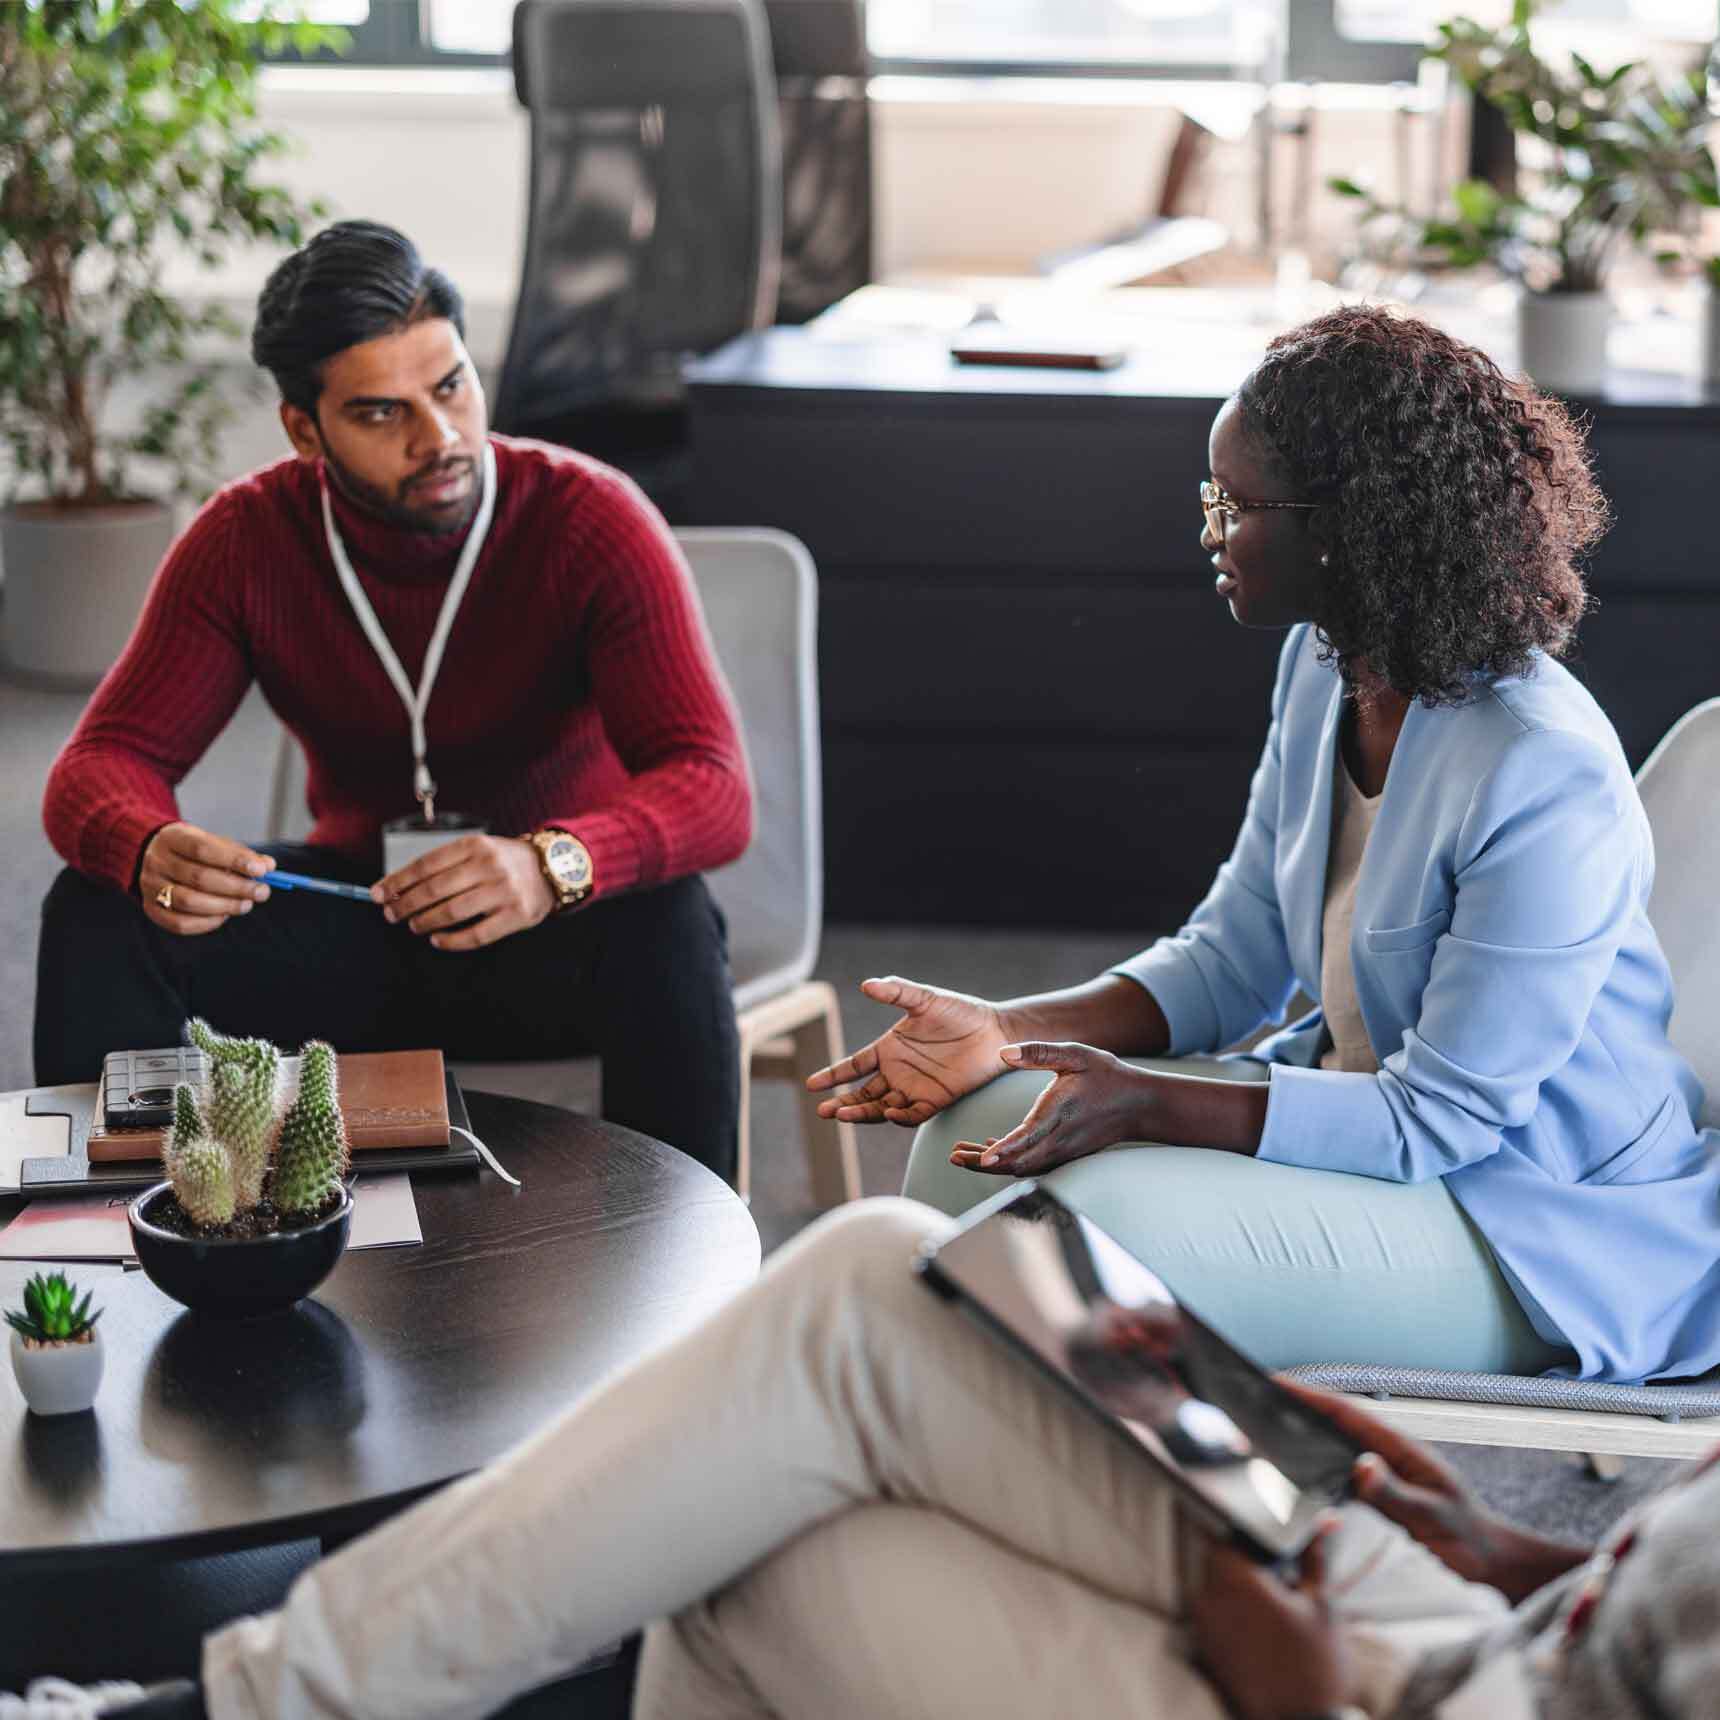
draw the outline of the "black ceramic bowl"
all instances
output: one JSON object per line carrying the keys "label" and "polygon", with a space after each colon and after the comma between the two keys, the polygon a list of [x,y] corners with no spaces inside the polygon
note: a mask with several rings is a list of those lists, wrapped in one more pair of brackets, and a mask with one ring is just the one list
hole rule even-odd
{"label": "black ceramic bowl", "polygon": [[200,1240],[183,1237],[153,1222],[150,1215],[171,1192],[171,1183],[161,1182],[135,1198],[127,1211],[133,1244],[143,1271],[163,1292],[193,1310],[217,1317],[240,1318],[278,1312],[302,1299],[328,1276],[348,1244],[353,1204],[350,1191],[344,1188],[339,1208],[307,1228],[242,1240]]}

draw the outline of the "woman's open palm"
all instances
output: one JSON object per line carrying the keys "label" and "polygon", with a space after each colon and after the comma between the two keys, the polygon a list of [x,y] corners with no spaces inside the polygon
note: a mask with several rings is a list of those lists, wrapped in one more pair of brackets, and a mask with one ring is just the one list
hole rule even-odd
{"label": "woman's open palm", "polygon": [[869,998],[904,1010],[903,1017],[881,1036],[843,1060],[808,1077],[807,1088],[815,1092],[841,1088],[818,1105],[819,1116],[852,1123],[888,1122],[915,1127],[1005,1070],[998,1053],[1011,1039],[999,1007],[982,999],[892,976],[865,980],[860,988]]}

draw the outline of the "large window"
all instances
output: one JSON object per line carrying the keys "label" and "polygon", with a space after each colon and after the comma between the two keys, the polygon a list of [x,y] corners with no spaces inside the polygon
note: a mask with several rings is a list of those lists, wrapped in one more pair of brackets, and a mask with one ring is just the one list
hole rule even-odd
{"label": "large window", "polygon": [[343,26],[349,33],[349,48],[341,63],[365,65],[505,64],[511,45],[512,0],[270,0],[280,12],[300,11],[313,21]]}
{"label": "large window", "polygon": [[[1257,75],[1285,34],[1311,51],[1291,58],[1318,73],[1322,44],[1335,35],[1347,43],[1405,44],[1422,40],[1438,19],[1460,11],[1483,15],[1503,8],[1507,0],[868,0],[870,49],[883,68],[891,71],[1040,72],[1216,77]],[[512,0],[301,0],[310,17],[347,26],[353,34],[348,64],[504,64],[510,48]],[[1557,0],[1544,11],[1549,28],[1578,36],[1593,32],[1698,42],[1716,33],[1715,0]],[[1346,53],[1346,65],[1364,63]]]}
{"label": "large window", "polygon": [[1159,71],[1185,76],[1225,76],[1260,63],[1270,37],[1275,8],[1249,0],[872,0],[867,13],[870,47],[877,58],[903,70],[915,64],[1005,70],[1054,67],[1122,72]]}

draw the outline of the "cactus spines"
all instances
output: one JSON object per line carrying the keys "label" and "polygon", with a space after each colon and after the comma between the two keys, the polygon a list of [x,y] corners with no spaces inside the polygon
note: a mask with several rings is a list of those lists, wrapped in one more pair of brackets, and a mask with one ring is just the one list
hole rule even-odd
{"label": "cactus spines", "polygon": [[170,1180],[175,1180],[176,1166],[181,1155],[191,1147],[210,1138],[203,1118],[199,1109],[195,1090],[187,1083],[179,1083],[175,1086],[173,1119],[165,1137],[162,1154],[163,1164]]}
{"label": "cactus spines", "polygon": [[174,1117],[163,1151],[164,1166],[182,1208],[197,1223],[208,1227],[230,1222],[236,1207],[231,1165],[224,1147],[210,1135],[198,1106],[196,1094],[191,1086],[182,1082],[175,1087]]}
{"label": "cactus spines", "polygon": [[[280,1217],[294,1219],[318,1213],[339,1191],[350,1157],[344,1122],[338,1105],[337,1058],[331,1046],[315,1040],[302,1048],[298,1096],[283,1119],[280,1108],[281,1060],[278,1049],[264,1039],[223,1036],[198,1017],[186,1022],[187,1037],[208,1059],[208,1083],[201,1095],[183,1083],[175,1090],[175,1116],[163,1156],[181,1208],[200,1227],[218,1227],[248,1220],[261,1203],[266,1181]],[[265,1218],[253,1222],[268,1230],[277,1221]]]}
{"label": "cactus spines", "polygon": [[204,1227],[224,1225],[233,1219],[236,1209],[233,1169],[228,1155],[217,1141],[204,1137],[177,1148],[169,1165],[169,1175],[179,1204],[193,1221]]}
{"label": "cactus spines", "polygon": [[170,1160],[176,1151],[208,1137],[208,1131],[200,1111],[195,1090],[188,1083],[176,1084],[174,1096],[174,1115],[164,1148],[164,1159]]}
{"label": "cactus spines", "polygon": [[275,1160],[273,1191],[276,1206],[283,1212],[311,1212],[323,1206],[337,1189],[351,1159],[343,1119],[339,1108],[335,1051],[324,1042],[310,1042],[301,1051],[299,1093],[282,1124]]}
{"label": "cactus spines", "polygon": [[243,1209],[257,1205],[268,1165],[276,1114],[280,1057],[276,1046],[259,1039],[222,1040],[210,1034],[211,1050],[197,1034],[198,1023],[193,1026],[193,1040],[212,1058],[207,1124],[210,1132],[227,1150],[232,1160],[234,1196]]}

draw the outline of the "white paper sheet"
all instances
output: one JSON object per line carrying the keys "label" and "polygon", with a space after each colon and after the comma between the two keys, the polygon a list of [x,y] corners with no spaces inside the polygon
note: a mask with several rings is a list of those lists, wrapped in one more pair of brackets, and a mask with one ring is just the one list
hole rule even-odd
{"label": "white paper sheet", "polygon": [[[55,1197],[32,1200],[0,1233],[0,1258],[50,1262],[121,1261],[134,1258],[125,1211],[135,1191],[126,1194]],[[424,1239],[408,1172],[358,1176],[353,1185],[355,1204],[349,1248],[358,1249],[417,1244]]]}
{"label": "white paper sheet", "polygon": [[348,1247],[354,1249],[422,1244],[423,1236],[409,1173],[397,1171],[385,1174],[364,1174],[354,1179],[355,1208]]}
{"label": "white paper sheet", "polygon": [[86,1085],[66,1089],[48,1088],[0,1093],[0,1194],[17,1192],[20,1185],[20,1166],[23,1159],[30,1157],[64,1157],[70,1153],[71,1122],[67,1115],[31,1116],[26,1113],[26,1104],[33,1095],[49,1105],[57,1093],[64,1091],[86,1096],[93,1090]]}

